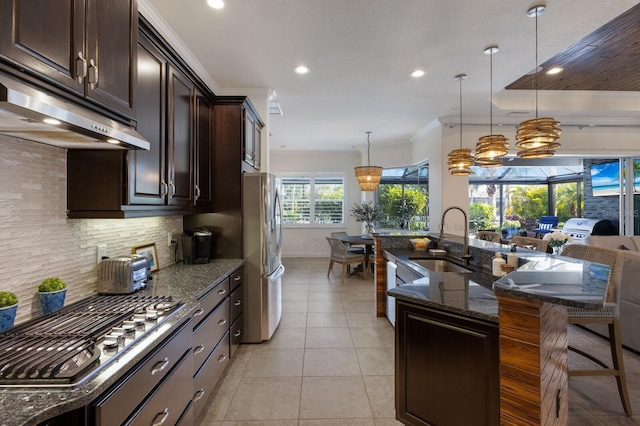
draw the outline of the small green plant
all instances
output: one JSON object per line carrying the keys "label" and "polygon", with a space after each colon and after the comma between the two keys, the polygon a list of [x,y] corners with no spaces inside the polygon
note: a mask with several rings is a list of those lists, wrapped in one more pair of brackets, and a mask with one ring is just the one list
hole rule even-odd
{"label": "small green plant", "polygon": [[57,277],[50,277],[52,278],[47,278],[42,281],[38,288],[38,292],[51,292],[61,290],[66,288],[66,283],[61,279]]}
{"label": "small green plant", "polygon": [[519,221],[517,220],[505,220],[502,225],[502,229],[508,229],[512,228],[519,229],[521,225]]}
{"label": "small green plant", "polygon": [[18,299],[16,295],[14,293],[6,291],[0,291],[0,308],[2,308],[14,305],[18,303]]}

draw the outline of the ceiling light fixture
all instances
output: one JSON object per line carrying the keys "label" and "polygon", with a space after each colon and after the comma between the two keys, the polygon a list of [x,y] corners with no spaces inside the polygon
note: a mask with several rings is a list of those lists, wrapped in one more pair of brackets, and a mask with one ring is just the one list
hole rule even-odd
{"label": "ceiling light fixture", "polygon": [[296,67],[295,66],[294,70],[296,73],[301,74],[306,74],[310,72],[309,68],[303,65],[300,65]]}
{"label": "ceiling light fixture", "polygon": [[459,82],[460,88],[460,93],[459,97],[460,103],[459,109],[460,115],[460,148],[452,150],[448,155],[449,174],[456,176],[463,176],[475,174],[470,168],[473,164],[473,158],[471,155],[471,150],[462,148],[463,129],[462,114],[462,80],[467,78],[467,74],[460,74],[455,77]]}
{"label": "ceiling light fixture", "polygon": [[224,7],[224,1],[222,0],[207,0],[207,4],[212,8],[216,9],[220,9]]}
{"label": "ceiling light fixture", "polygon": [[555,75],[560,73],[563,72],[563,68],[561,67],[553,67],[549,69],[546,72],[547,75]]}
{"label": "ceiling light fixture", "polygon": [[42,120],[44,121],[43,122],[47,124],[54,125],[59,125],[62,123],[58,120],[53,118],[46,118]]}
{"label": "ceiling light fixture", "polygon": [[[538,117],[538,93],[536,72],[532,76],[533,87],[535,94],[535,118],[524,121],[520,124],[516,134],[516,141],[515,145],[519,150],[516,155],[521,158],[541,158],[550,157],[554,155],[557,148],[561,146],[557,141],[561,132],[558,121],[551,117]],[[543,5],[538,5],[528,10],[526,14],[530,17],[535,17],[535,52],[536,70],[538,67],[538,16],[543,13],[547,8]]]}
{"label": "ceiling light fixture", "polygon": [[480,137],[476,145],[476,149],[475,162],[481,167],[485,168],[494,167],[498,167],[502,165],[502,157],[508,154],[508,139],[503,135],[497,134],[493,134],[493,103],[492,99],[493,89],[492,81],[493,67],[493,55],[499,51],[498,45],[485,48],[484,53],[490,56],[490,135]]}
{"label": "ceiling light fixture", "polygon": [[367,166],[354,167],[355,175],[359,183],[361,191],[375,191],[376,188],[380,181],[382,173],[382,167],[370,165],[370,130],[367,133]]}
{"label": "ceiling light fixture", "polygon": [[425,75],[425,71],[421,69],[416,69],[410,73],[410,76],[414,78],[419,78]]}

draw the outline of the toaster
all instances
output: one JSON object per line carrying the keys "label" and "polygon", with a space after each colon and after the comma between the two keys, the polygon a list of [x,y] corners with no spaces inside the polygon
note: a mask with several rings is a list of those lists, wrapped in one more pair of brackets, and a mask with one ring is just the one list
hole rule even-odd
{"label": "toaster", "polygon": [[146,286],[150,273],[150,262],[148,258],[141,255],[134,254],[103,259],[98,266],[98,275],[97,292],[100,294],[130,294]]}

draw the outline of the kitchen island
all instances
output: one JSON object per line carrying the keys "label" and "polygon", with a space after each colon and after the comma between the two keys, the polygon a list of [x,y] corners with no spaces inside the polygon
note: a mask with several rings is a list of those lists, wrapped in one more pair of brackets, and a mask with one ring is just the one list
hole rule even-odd
{"label": "kitchen island", "polygon": [[[469,265],[470,273],[438,272],[419,266],[420,258],[430,257],[427,253],[392,249],[385,252],[385,256],[419,272],[425,278],[389,290],[388,294],[396,298],[396,410],[398,419],[410,425],[433,424],[495,425],[500,424],[567,425],[568,397],[566,319],[566,306],[582,308],[601,307],[606,284],[607,272],[601,265],[525,250],[520,251],[520,267],[505,278],[491,277],[481,263]],[[502,251],[509,248],[495,243],[495,249]]]}
{"label": "kitchen island", "polygon": [[[217,259],[208,264],[196,265],[175,264],[153,273],[153,278],[146,287],[137,293],[144,295],[172,296],[174,300],[184,302],[182,308],[173,315],[155,331],[137,341],[125,350],[118,358],[116,362],[101,370],[98,374],[79,384],[58,386],[54,385],[28,387],[22,386],[4,386],[0,388],[0,426],[33,426],[52,419],[57,419],[50,424],[62,424],[66,425],[85,424],[86,414],[85,408],[115,384],[122,380],[132,368],[148,357],[160,343],[175,334],[176,329],[183,326],[200,308],[200,299],[243,264],[242,260],[234,259]],[[190,329],[187,334],[190,343],[191,335]],[[188,372],[190,378],[193,372]]]}

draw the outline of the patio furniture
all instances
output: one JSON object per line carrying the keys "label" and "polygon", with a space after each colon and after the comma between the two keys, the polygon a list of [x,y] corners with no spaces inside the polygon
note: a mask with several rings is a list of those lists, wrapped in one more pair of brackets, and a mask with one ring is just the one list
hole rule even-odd
{"label": "patio furniture", "polygon": [[533,230],[536,234],[537,237],[544,234],[551,232],[551,230],[557,227],[558,223],[558,216],[542,216],[539,221],[538,228]]}
{"label": "patio furniture", "polygon": [[521,236],[517,236],[512,238],[509,242],[510,244],[514,244],[518,247],[525,248],[534,249],[541,252],[547,252],[548,246],[548,241],[538,238],[527,237]]}
{"label": "patio furniture", "polygon": [[480,230],[476,232],[476,238],[480,240],[495,242],[500,243],[501,241],[501,237],[502,237],[501,233],[494,231]]}
{"label": "patio furniture", "polygon": [[576,244],[569,244],[564,247],[561,255],[610,266],[604,299],[603,308],[594,310],[574,308],[568,308],[568,324],[604,324],[608,326],[610,347],[612,362],[612,368],[595,356],[582,350],[568,345],[570,350],[594,362],[603,368],[589,369],[569,369],[569,376],[594,376],[613,375],[616,379],[617,385],[624,411],[630,417],[632,413],[626,382],[622,350],[621,327],[619,316],[619,291],[621,283],[623,260],[623,255],[621,250],[610,249],[599,247]]}

